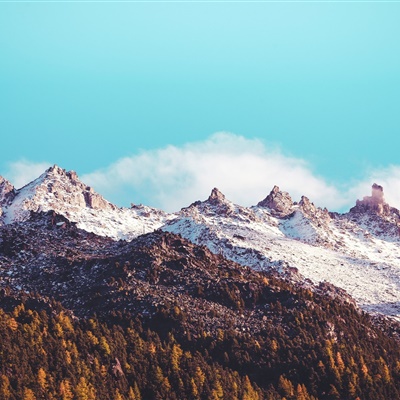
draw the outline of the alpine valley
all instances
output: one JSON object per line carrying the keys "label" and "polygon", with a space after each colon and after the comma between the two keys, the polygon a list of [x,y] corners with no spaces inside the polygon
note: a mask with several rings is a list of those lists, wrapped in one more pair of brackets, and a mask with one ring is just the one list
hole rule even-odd
{"label": "alpine valley", "polygon": [[54,166],[20,190],[0,176],[0,399],[116,399],[298,399],[375,399],[395,400],[400,398],[400,212],[386,203],[382,186],[373,184],[371,193],[360,200],[347,213],[341,214],[318,208],[304,195],[298,202],[276,186],[253,207],[245,207],[232,203],[215,187],[206,201],[198,201],[172,214],[142,205],[119,208],[79,180],[75,172]]}

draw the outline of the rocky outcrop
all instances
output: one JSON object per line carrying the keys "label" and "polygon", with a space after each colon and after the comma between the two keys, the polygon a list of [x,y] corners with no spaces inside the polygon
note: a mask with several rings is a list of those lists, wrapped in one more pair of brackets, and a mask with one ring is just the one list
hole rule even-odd
{"label": "rocky outcrop", "polygon": [[332,248],[335,241],[332,237],[332,227],[330,226],[331,218],[327,209],[322,209],[314,205],[306,196],[302,196],[300,202],[293,206],[293,212],[281,221],[279,226],[282,232],[286,235],[295,239],[312,244],[319,247]]}
{"label": "rocky outcrop", "polygon": [[278,217],[284,217],[292,213],[293,203],[292,199],[288,193],[280,190],[278,186],[274,186],[270,193],[265,199],[258,203],[258,206],[261,207],[269,208],[272,214]]}
{"label": "rocky outcrop", "polygon": [[13,185],[7,180],[1,176],[0,177],[0,206],[9,203],[15,196],[15,189]]}
{"label": "rocky outcrop", "polygon": [[199,210],[203,210],[207,214],[211,215],[228,216],[232,215],[234,213],[235,207],[232,202],[228,200],[222,192],[218,189],[214,188],[206,201],[193,204]]}
{"label": "rocky outcrop", "polygon": [[224,195],[218,188],[214,188],[211,193],[207,200],[210,204],[215,205],[221,204],[222,203],[226,203],[226,199]]}
{"label": "rocky outcrop", "polygon": [[36,194],[40,197],[40,195],[45,195],[47,191],[52,196],[46,196],[52,199],[51,204],[53,208],[57,211],[57,206],[61,205],[74,208],[90,207],[91,208],[101,210],[113,210],[117,207],[107,201],[100,195],[95,192],[91,187],[86,185],[80,181],[75,171],[67,171],[55,165],[46,171],[43,179],[43,183],[39,185],[36,190]]}
{"label": "rocky outcrop", "polygon": [[313,215],[317,212],[317,208],[315,206],[306,196],[302,196],[300,201],[299,203],[299,207],[303,210],[305,214],[309,215]]}
{"label": "rocky outcrop", "polygon": [[65,217],[71,222],[77,223],[78,227],[101,236],[106,236],[116,239],[130,240],[135,237],[144,233],[150,232],[161,227],[170,216],[165,212],[144,206],[136,206],[132,208],[119,208],[106,200],[92,188],[79,180],[76,172],[66,170],[55,165],[45,171],[42,175],[19,190],[14,190],[9,184],[4,192],[8,192],[11,200],[6,203],[0,203],[0,224],[12,224],[16,222],[28,220],[32,212],[42,212],[53,211]]}
{"label": "rocky outcrop", "polygon": [[369,213],[384,217],[390,217],[394,214],[398,216],[400,215],[398,210],[392,207],[385,201],[384,196],[383,187],[375,183],[372,186],[372,192],[371,196],[366,196],[361,200],[357,200],[356,206],[350,209],[350,213]]}
{"label": "rocky outcrop", "polygon": [[218,205],[227,203],[227,201],[225,196],[219,189],[215,188],[211,191],[211,193],[209,197],[208,196],[207,202],[215,206]]}
{"label": "rocky outcrop", "polygon": [[15,190],[13,185],[7,180],[1,176],[0,177],[0,226],[2,223],[3,211],[3,207],[7,206],[13,199],[15,196]]}
{"label": "rocky outcrop", "polygon": [[356,205],[352,208],[350,210],[347,216],[352,221],[367,229],[369,234],[378,238],[385,238],[385,240],[398,242],[400,239],[400,210],[390,206],[385,200],[382,186],[375,183],[372,186],[372,191],[371,196],[366,196],[361,200],[357,200]]}
{"label": "rocky outcrop", "polygon": [[327,223],[331,220],[328,210],[326,208],[322,209],[315,206],[306,196],[302,196],[300,201],[298,205],[299,205],[299,209],[303,211],[304,214],[315,222],[318,222],[318,226],[319,225]]}
{"label": "rocky outcrop", "polygon": [[55,165],[44,172],[45,173],[26,187],[21,189],[16,193],[20,196],[26,195],[26,199],[23,202],[25,208],[33,211],[37,211],[43,209],[51,209],[61,213],[64,210],[76,211],[83,208],[87,207],[99,210],[113,210],[117,207],[107,201],[90,187],[81,182],[75,171],[67,171]]}

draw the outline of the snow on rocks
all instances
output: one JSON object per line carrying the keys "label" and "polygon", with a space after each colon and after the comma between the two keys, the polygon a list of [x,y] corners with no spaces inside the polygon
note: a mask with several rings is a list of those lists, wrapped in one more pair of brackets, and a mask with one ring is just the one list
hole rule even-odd
{"label": "snow on rocks", "polygon": [[[399,235],[396,231],[394,221],[388,221],[377,215],[371,216],[358,213],[356,217],[353,212],[343,215],[331,214],[325,209],[318,209],[304,196],[298,204],[292,202],[290,196],[275,186],[267,198],[251,208],[242,207],[229,201],[218,190],[218,197],[214,191],[205,202],[196,202],[187,208],[182,209],[176,218],[168,222],[162,229],[179,234],[197,244],[205,245],[215,253],[223,254],[227,258],[242,264],[258,269],[272,268],[282,273],[290,272],[291,278],[296,280],[308,278],[315,282],[329,282],[348,291],[365,310],[400,316],[400,251]],[[222,201],[214,201],[216,196]],[[292,273],[297,270],[301,275]]]}
{"label": "snow on rocks", "polygon": [[289,194],[275,186],[266,198],[253,207],[245,207],[232,203],[217,188],[213,189],[208,199],[196,202],[174,214],[168,214],[160,210],[140,205],[134,205],[130,208],[119,208],[109,202],[79,180],[75,172],[68,172],[54,165],[33,182],[16,191],[8,181],[0,177],[0,224],[10,224],[28,220],[33,212],[54,211],[83,230],[116,240],[121,239],[130,240],[145,233],[160,229],[179,234],[197,244],[207,246],[213,253],[220,254],[229,259],[256,269],[273,269],[293,280],[301,281],[328,282],[347,291],[366,310],[400,317],[400,242],[399,227],[400,212],[385,202],[382,187],[374,183],[371,195],[357,201],[356,205],[346,214],[329,213],[326,209],[319,209],[304,195],[298,203],[293,202]]}
{"label": "snow on rocks", "polygon": [[116,239],[125,239],[129,240],[139,235],[153,231],[163,225],[170,216],[163,211],[144,206],[134,206],[130,208],[119,208],[106,200],[91,188],[80,181],[74,171],[67,171],[55,165],[43,173],[40,177],[17,191],[11,203],[3,207],[4,223],[10,223],[28,220],[31,211],[36,212],[52,210],[59,214],[65,216],[69,221],[77,223],[77,227],[101,236],[106,236]]}
{"label": "snow on rocks", "polygon": [[382,186],[373,183],[372,190],[372,196],[364,196],[363,200],[357,200],[356,206],[350,209],[349,213],[344,217],[355,222],[363,229],[368,231],[370,235],[377,238],[381,238],[387,241],[392,241],[399,242],[400,236],[400,211],[386,203],[384,199],[384,195]]}

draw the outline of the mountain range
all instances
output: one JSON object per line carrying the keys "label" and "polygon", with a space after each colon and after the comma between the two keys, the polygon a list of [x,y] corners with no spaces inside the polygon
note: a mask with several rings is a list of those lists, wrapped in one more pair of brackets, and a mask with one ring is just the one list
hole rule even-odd
{"label": "mountain range", "polygon": [[274,270],[294,281],[312,284],[328,282],[346,291],[364,310],[397,317],[400,313],[400,211],[385,202],[383,188],[375,183],[372,187],[372,194],[361,199],[346,213],[340,214],[316,207],[305,195],[297,202],[293,201],[290,195],[275,186],[265,198],[252,207],[244,207],[232,203],[215,187],[206,201],[197,201],[175,213],[168,213],[154,208],[141,205],[133,205],[129,208],[121,208],[109,202],[91,188],[80,181],[76,173],[54,165],[32,182],[20,189],[16,189],[5,178],[0,178],[0,225],[8,225],[26,221],[30,218],[31,213],[53,211],[81,229],[99,236],[128,241],[141,235],[159,229],[163,231],[178,234],[196,244],[205,246],[215,254],[219,254],[230,260],[257,270]]}
{"label": "mountain range", "polygon": [[215,187],[205,201],[197,201],[173,214],[142,205],[121,208],[109,202],[80,180],[75,172],[53,166],[23,188],[17,189],[2,177],[0,182],[0,399],[125,400],[218,400],[317,400],[394,400],[400,398],[400,329],[398,305],[399,289],[399,211],[385,203],[382,187],[374,183],[371,195],[359,200],[348,213],[340,214],[318,208],[304,195],[298,203],[277,186],[255,206],[245,207],[233,204]]}

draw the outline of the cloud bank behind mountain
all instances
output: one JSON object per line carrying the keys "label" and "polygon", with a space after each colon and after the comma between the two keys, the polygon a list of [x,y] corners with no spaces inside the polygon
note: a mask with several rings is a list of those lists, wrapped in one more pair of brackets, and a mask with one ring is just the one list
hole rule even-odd
{"label": "cloud bank behind mountain", "polygon": [[[217,187],[233,202],[248,206],[256,204],[266,196],[275,184],[283,190],[289,192],[294,200],[298,201],[302,195],[309,197],[317,206],[344,211],[365,195],[369,195],[372,183],[376,182],[384,187],[386,200],[395,207],[400,207],[400,166],[393,166],[365,171],[365,178],[360,181],[347,183],[339,185],[329,182],[322,176],[318,175],[306,160],[287,154],[279,148],[267,145],[259,139],[250,139],[230,133],[220,132],[203,141],[145,151],[122,158],[104,168],[80,176],[81,180],[91,186],[106,198],[119,205],[128,206],[132,203],[141,203],[171,211],[176,211],[194,201],[207,198],[212,188]],[[38,163],[22,160],[9,165],[9,169],[5,175],[15,186],[19,187],[40,175],[51,164],[46,162]]]}

